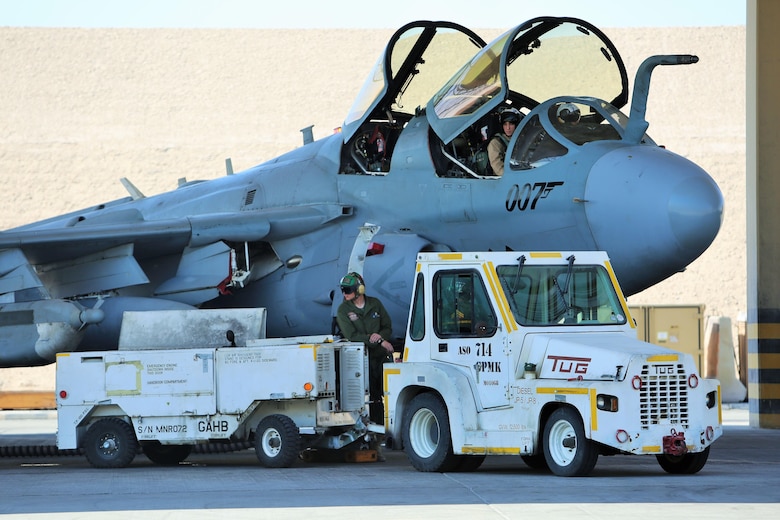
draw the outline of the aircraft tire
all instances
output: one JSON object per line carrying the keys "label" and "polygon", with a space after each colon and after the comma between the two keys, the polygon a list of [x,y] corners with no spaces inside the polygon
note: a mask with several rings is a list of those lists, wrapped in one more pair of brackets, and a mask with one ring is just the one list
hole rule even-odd
{"label": "aircraft tire", "polygon": [[298,459],[302,443],[298,428],[292,419],[284,415],[275,414],[263,418],[258,425],[255,434],[255,452],[260,463],[267,467],[274,468],[289,467]]}
{"label": "aircraft tire", "polygon": [[141,442],[141,447],[144,454],[148,458],[153,462],[159,465],[169,466],[176,465],[185,460],[191,453],[193,449],[193,445],[164,445],[157,441]]}
{"label": "aircraft tire", "polygon": [[119,417],[111,417],[99,420],[90,426],[85,435],[83,444],[85,455],[90,464],[97,468],[120,468],[127,467],[133,460],[138,450],[138,443],[131,425]]}
{"label": "aircraft tire", "polygon": [[419,471],[426,472],[447,472],[455,470],[461,461],[459,456],[454,455],[448,413],[446,405],[440,396],[431,392],[420,394],[413,398],[404,414],[402,434],[403,438],[403,445],[412,466]]}
{"label": "aircraft tire", "polygon": [[544,456],[548,466],[552,473],[558,476],[585,476],[591,472],[598,460],[598,451],[593,442],[585,437],[582,420],[576,409],[569,407],[562,407],[553,412],[545,424],[543,439]]}
{"label": "aircraft tire", "polygon": [[696,453],[689,453],[681,456],[661,455],[656,456],[658,463],[667,473],[674,474],[694,474],[700,471],[707,462],[709,453],[709,446],[704,451]]}

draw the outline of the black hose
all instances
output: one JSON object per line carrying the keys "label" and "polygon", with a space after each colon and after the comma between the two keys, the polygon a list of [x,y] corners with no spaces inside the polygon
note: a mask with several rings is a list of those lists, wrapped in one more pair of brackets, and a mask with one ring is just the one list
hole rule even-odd
{"label": "black hose", "polygon": [[[13,446],[0,446],[0,458],[48,457],[67,456],[75,456],[84,454],[83,448],[59,450],[56,445],[40,445],[18,446]],[[216,454],[227,453],[246,450],[252,447],[252,443],[244,441],[238,442],[198,444],[193,447],[193,453],[202,454]]]}
{"label": "black hose", "polygon": [[39,457],[68,456],[83,455],[83,449],[73,449],[59,450],[55,445],[43,445],[17,446],[0,446],[0,457]]}

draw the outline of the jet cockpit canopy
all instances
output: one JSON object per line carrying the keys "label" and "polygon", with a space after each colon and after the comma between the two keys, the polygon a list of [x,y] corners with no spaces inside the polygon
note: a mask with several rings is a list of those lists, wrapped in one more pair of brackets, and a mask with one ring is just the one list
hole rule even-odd
{"label": "jet cockpit canopy", "polygon": [[605,100],[619,109],[626,104],[628,97],[628,81],[624,63],[611,41],[598,29],[585,21],[573,18],[541,17],[530,20],[506,32],[484,48],[464,65],[428,102],[426,112],[431,127],[444,144],[448,144],[466,129],[495,110],[503,103],[526,111],[551,98],[574,94]]}
{"label": "jet cockpit canopy", "polygon": [[455,23],[440,21],[416,21],[403,26],[393,35],[365,81],[342,126],[343,142],[347,143],[361,126],[373,119],[395,120],[399,118],[407,122],[419,108],[424,108],[428,101],[452,75],[480,49],[485,46],[485,41],[472,31]]}

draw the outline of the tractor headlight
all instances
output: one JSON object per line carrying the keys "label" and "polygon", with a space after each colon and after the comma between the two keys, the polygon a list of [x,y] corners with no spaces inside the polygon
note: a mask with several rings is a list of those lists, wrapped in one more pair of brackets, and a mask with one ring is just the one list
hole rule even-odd
{"label": "tractor headlight", "polygon": [[712,391],[706,394],[706,405],[708,409],[712,409],[713,408],[717,405],[717,391]]}
{"label": "tractor headlight", "polygon": [[598,394],[596,398],[596,405],[599,410],[614,412],[618,412],[618,400],[617,396],[615,396],[604,394]]}

